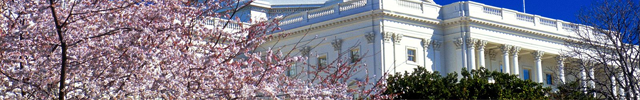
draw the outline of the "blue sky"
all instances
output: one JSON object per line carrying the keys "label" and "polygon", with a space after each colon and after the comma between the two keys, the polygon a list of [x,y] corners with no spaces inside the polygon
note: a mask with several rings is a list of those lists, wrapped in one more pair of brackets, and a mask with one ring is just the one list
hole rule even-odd
{"label": "blue sky", "polygon": [[[544,16],[544,17],[563,20],[564,21],[573,22],[577,22],[576,17],[581,8],[589,7],[593,1],[591,0],[526,0],[526,13]],[[469,0],[472,1],[477,2],[493,6],[515,10],[522,12],[523,10],[523,0]],[[469,1],[467,0],[434,0],[437,4],[444,5],[450,4],[454,2],[463,1]]]}

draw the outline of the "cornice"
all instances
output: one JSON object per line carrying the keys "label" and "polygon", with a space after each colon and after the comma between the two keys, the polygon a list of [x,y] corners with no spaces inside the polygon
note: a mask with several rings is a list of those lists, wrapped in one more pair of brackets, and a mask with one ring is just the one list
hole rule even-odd
{"label": "cornice", "polygon": [[[364,13],[370,13],[372,14],[368,14],[352,17],[354,18],[349,18],[337,21],[319,25],[317,24],[313,24],[302,26],[301,26],[297,28],[289,29],[294,31],[284,31],[272,34],[270,35],[273,37],[269,37],[266,39],[283,38],[282,36],[272,36],[275,35],[285,35],[285,36],[298,34],[302,33],[306,33],[308,31],[319,29],[327,27],[341,24],[346,23],[357,20],[371,17],[375,16],[379,16],[383,15],[379,10],[377,11],[373,10],[374,13],[368,12],[363,12],[358,14],[354,14],[354,15],[358,15]],[[348,16],[343,16],[346,17],[350,17]],[[339,19],[341,18],[337,18],[335,19]],[[310,26],[312,27],[307,27]]]}
{"label": "cornice", "polygon": [[[294,34],[304,33],[308,31],[319,29],[335,25],[352,22],[353,21],[371,17],[376,16],[386,16],[399,18],[406,19],[414,21],[421,22],[429,24],[439,25],[442,21],[443,20],[436,20],[430,19],[432,20],[427,19],[423,19],[395,14],[388,12],[384,12],[381,10],[374,10],[372,14],[372,12],[363,12],[359,14],[366,13],[370,13],[371,14],[367,14],[353,17],[353,18],[344,19],[342,20],[329,23],[320,25],[316,24],[310,24],[316,26],[308,27],[309,25],[298,27],[303,29],[297,29],[295,28],[290,30],[295,30],[293,31],[288,31],[290,32],[285,31],[276,33],[271,35],[296,35]],[[271,37],[267,39],[281,38],[283,37]],[[357,15],[359,15],[358,14],[354,14]]]}
{"label": "cornice", "polygon": [[482,24],[499,28],[511,30],[519,32],[527,33],[542,36],[551,38],[555,39],[558,39],[566,41],[572,41],[571,39],[553,35],[548,34],[540,32],[534,31],[527,29],[516,27],[498,24],[491,22],[484,21],[482,20],[472,19],[468,17],[458,17],[460,18],[455,18],[444,21],[443,22],[441,25],[445,26],[469,22],[475,23]]}

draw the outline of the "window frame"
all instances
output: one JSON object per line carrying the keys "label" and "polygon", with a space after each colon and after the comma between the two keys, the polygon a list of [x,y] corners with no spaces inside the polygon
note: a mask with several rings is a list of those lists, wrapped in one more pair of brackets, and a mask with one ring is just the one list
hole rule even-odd
{"label": "window frame", "polygon": [[547,73],[545,73],[545,84],[549,85],[553,85],[553,74]]}
{"label": "window frame", "polygon": [[[527,68],[522,68],[522,76],[523,74],[522,79],[525,80],[532,80],[531,77],[532,70]],[[525,70],[527,72],[526,75],[528,77],[525,77]]]}
{"label": "window frame", "polygon": [[[408,61],[417,62],[417,56],[416,58],[417,54],[417,50],[413,48],[408,48],[406,49],[407,59],[406,60]],[[413,52],[413,55],[411,55],[411,52]]]}
{"label": "window frame", "polygon": [[356,48],[350,50],[350,55],[351,63],[355,63],[357,60],[361,59],[360,53],[360,49]]}
{"label": "window frame", "polygon": [[325,55],[320,55],[322,56],[318,56],[317,59],[317,67],[318,69],[322,69],[327,66],[327,56]]}

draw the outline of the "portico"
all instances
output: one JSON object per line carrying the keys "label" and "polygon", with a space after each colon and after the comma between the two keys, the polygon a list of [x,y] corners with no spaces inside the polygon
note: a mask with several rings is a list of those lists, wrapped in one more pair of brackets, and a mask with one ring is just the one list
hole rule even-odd
{"label": "portico", "polygon": [[[467,52],[469,65],[465,68],[472,69],[476,69],[482,67],[492,70],[517,75],[522,79],[528,79],[536,82],[545,83],[552,80],[552,84],[556,84],[555,80],[562,82],[566,81],[564,73],[564,58],[558,54],[547,52],[533,48],[524,48],[520,46],[509,44],[502,44],[494,41],[472,38],[468,39],[467,45],[474,45],[468,47]],[[547,75],[552,75],[552,77],[548,77]],[[551,78],[553,79],[546,79]]]}

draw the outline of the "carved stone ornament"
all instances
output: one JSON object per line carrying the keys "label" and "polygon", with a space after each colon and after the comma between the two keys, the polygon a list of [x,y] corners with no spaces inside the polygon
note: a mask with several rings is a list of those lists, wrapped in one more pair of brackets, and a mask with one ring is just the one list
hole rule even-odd
{"label": "carved stone ornament", "polygon": [[366,34],[365,37],[368,43],[374,43],[375,35],[373,32],[370,32]]}
{"label": "carved stone ornament", "polygon": [[485,40],[478,40],[477,44],[476,42],[477,48],[479,50],[484,49],[487,43],[487,41]]}
{"label": "carved stone ornament", "polygon": [[341,49],[342,44],[343,40],[341,39],[336,38],[332,43],[331,43],[335,51],[337,51]]}
{"label": "carved stone ornament", "polygon": [[537,50],[531,53],[534,57],[535,60],[541,60],[541,58],[544,54],[544,51],[539,51]]}
{"label": "carved stone ornament", "polygon": [[453,41],[455,46],[456,46],[456,49],[461,49],[461,47],[463,44],[463,39],[461,38],[457,38],[457,39]]}
{"label": "carved stone ornament", "polygon": [[488,54],[490,59],[493,60],[495,60],[497,55],[497,52],[493,49],[486,51],[486,54]]}
{"label": "carved stone ornament", "polygon": [[299,49],[302,55],[305,56],[309,56],[311,49],[311,47],[309,46],[305,46],[307,47],[301,47],[303,48]]}
{"label": "carved stone ornament", "polygon": [[382,32],[384,42],[385,41],[390,41],[392,37],[393,33],[389,32]]}
{"label": "carved stone ornament", "polygon": [[503,54],[508,54],[512,48],[512,46],[510,45],[504,44],[500,46],[500,50],[501,49]]}
{"label": "carved stone ornament", "polygon": [[395,34],[394,36],[394,40],[396,44],[400,44],[400,42],[403,36],[402,34]]}
{"label": "carved stone ornament", "polygon": [[422,39],[422,45],[425,49],[429,48],[430,43],[431,45],[431,40],[429,39]]}
{"label": "carved stone ornament", "polygon": [[432,44],[434,49],[438,51],[441,50],[439,48],[441,47],[442,43],[442,41],[434,40],[432,40],[432,43],[430,44]]}
{"label": "carved stone ornament", "polygon": [[556,57],[557,62],[558,60],[558,64],[562,64],[566,58],[565,56],[559,55],[557,56]]}
{"label": "carved stone ornament", "polygon": [[511,50],[511,55],[515,57],[517,57],[519,52],[520,50],[521,52],[521,47],[517,46],[513,46],[513,48]]}
{"label": "carved stone ornament", "polygon": [[475,44],[477,43],[477,39],[471,38],[465,38],[467,39],[466,44],[467,48],[474,48]]}

